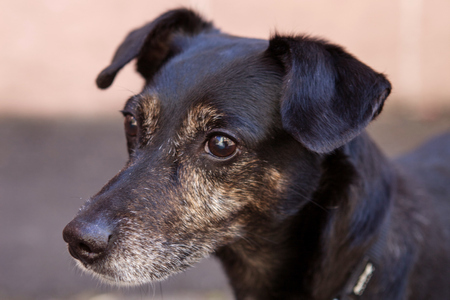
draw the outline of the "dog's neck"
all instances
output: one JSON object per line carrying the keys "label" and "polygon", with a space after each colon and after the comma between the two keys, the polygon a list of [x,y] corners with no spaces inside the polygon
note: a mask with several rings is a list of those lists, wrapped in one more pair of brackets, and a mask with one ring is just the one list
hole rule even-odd
{"label": "dog's neck", "polygon": [[304,206],[295,217],[289,219],[268,234],[267,231],[252,233],[251,242],[244,240],[220,249],[217,253],[223,264],[238,299],[332,299],[339,294],[346,285],[350,276],[379,237],[391,205],[391,187],[395,177],[386,159],[369,138],[365,133],[344,147],[325,157],[322,164],[323,171],[319,185],[310,203]]}

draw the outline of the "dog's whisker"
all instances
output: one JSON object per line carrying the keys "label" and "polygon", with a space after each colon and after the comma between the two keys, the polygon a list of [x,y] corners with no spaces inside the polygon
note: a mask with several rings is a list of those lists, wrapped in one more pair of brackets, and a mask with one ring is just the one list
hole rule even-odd
{"label": "dog's whisker", "polygon": [[133,96],[137,94],[137,92],[132,90],[127,87],[119,85],[120,86],[116,86],[116,89],[122,89],[120,90],[129,92],[130,96]]}
{"label": "dog's whisker", "polygon": [[[243,234],[237,234],[236,236],[241,239],[248,243],[250,246],[255,247],[259,246],[259,244],[253,239],[251,239]],[[248,232],[251,234],[254,234],[252,233]]]}
{"label": "dog's whisker", "polygon": [[[278,242],[274,240],[257,233],[249,231],[246,233],[254,236],[257,237],[257,238],[270,243],[273,244],[278,244]],[[255,240],[251,240],[256,244],[254,245],[259,246],[259,245]],[[248,237],[246,238],[250,240]]]}
{"label": "dog's whisker", "polygon": [[[288,193],[291,193],[303,200],[304,200],[309,203],[311,203],[322,210],[328,213],[330,210],[330,208],[326,208],[320,204],[316,201],[311,198],[304,195],[304,193],[302,193],[294,189],[289,189]],[[338,208],[337,206],[336,208]],[[333,209],[335,209],[334,207]]]}

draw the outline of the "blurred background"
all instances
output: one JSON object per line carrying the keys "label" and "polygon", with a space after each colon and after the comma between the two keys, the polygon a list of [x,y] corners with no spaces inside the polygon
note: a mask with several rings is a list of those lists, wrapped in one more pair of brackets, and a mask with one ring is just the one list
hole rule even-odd
{"label": "blurred background", "polygon": [[80,205],[120,169],[126,161],[126,151],[120,110],[128,97],[140,91],[144,81],[134,72],[134,65],[130,64],[120,73],[111,88],[103,92],[96,88],[94,81],[99,71],[108,65],[117,46],[129,31],[151,20],[168,9],[183,6],[195,8],[224,31],[235,35],[267,38],[274,33],[302,33],[327,39],[341,45],[375,70],[387,74],[394,88],[382,114],[368,129],[388,155],[395,156],[409,150],[432,135],[449,130],[450,124],[450,0],[315,0],[258,1],[254,0],[167,0],[163,1],[149,0],[20,0],[14,1],[0,0],[0,299],[89,299],[93,300],[134,299],[231,299],[231,294],[220,266],[214,259],[207,259],[190,270],[163,283],[121,290],[103,285],[77,269],[69,256],[61,234],[63,227],[74,215]]}

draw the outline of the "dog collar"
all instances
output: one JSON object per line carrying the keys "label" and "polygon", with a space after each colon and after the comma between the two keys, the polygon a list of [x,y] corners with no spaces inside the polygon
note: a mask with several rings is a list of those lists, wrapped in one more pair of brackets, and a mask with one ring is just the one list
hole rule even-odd
{"label": "dog collar", "polygon": [[363,294],[376,269],[374,264],[367,255],[363,260],[359,263],[350,277],[348,281],[340,295],[333,298],[333,300],[355,300],[360,298]]}
{"label": "dog collar", "polygon": [[382,226],[378,240],[374,243],[360,262],[358,263],[344,287],[337,297],[332,298],[332,300],[355,300],[360,299],[364,292],[374,273],[380,265],[384,247],[386,243],[389,219],[389,215],[388,215]]}

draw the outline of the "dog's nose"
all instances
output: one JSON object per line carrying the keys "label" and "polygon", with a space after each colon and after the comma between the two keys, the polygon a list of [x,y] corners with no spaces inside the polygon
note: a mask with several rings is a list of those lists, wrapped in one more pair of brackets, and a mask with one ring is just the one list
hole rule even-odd
{"label": "dog's nose", "polygon": [[106,252],[111,235],[111,231],[107,227],[100,224],[91,223],[80,220],[74,219],[63,230],[63,240],[68,243],[69,253],[75,258],[86,264],[90,264],[100,257]]}

